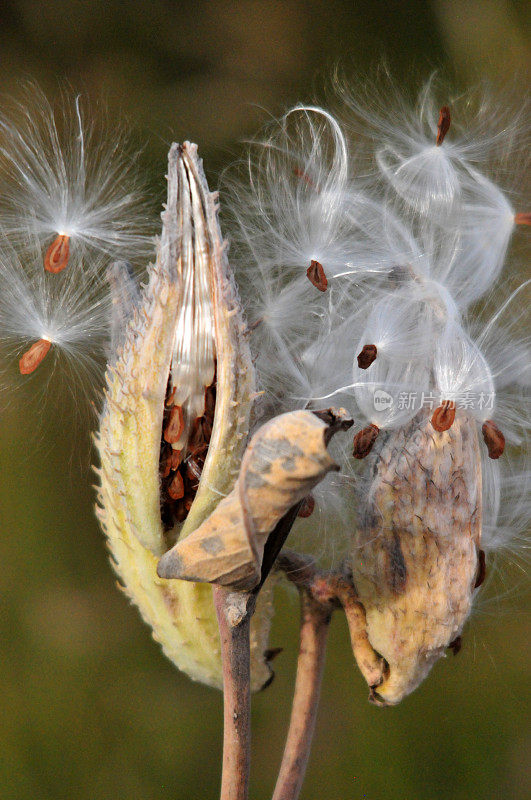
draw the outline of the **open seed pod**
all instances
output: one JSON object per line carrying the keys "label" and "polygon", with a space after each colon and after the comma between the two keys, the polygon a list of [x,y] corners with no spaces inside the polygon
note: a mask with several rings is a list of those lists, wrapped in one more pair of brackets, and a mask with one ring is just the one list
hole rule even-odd
{"label": "open seed pod", "polygon": [[373,648],[385,658],[388,666],[383,682],[371,692],[371,699],[378,705],[395,704],[419,685],[433,665],[460,634],[470,611],[480,562],[481,504],[481,475],[479,446],[474,423],[463,413],[457,413],[453,426],[435,436],[430,420],[422,412],[405,427],[385,434],[371,456],[372,477],[359,530],[353,543],[351,563],[355,586],[366,613],[368,638]]}
{"label": "open seed pod", "polygon": [[[237,294],[230,272],[217,219],[216,196],[209,192],[195,145],[187,143],[170,148],[168,174],[168,198],[156,262],[149,270],[149,278],[135,309],[123,307],[123,300],[116,296],[117,316],[130,321],[121,335],[122,343],[108,369],[106,399],[96,440],[101,462],[98,512],[123,589],[136,605],[169,659],[193,678],[218,687],[222,685],[219,638],[210,585],[160,579],[156,573],[157,561],[179,537],[183,540],[207,519],[221,498],[232,492],[247,437],[254,382],[252,362],[245,338]],[[262,687],[271,676],[265,656],[271,611],[270,587],[266,586],[259,596],[251,634],[253,690]]]}

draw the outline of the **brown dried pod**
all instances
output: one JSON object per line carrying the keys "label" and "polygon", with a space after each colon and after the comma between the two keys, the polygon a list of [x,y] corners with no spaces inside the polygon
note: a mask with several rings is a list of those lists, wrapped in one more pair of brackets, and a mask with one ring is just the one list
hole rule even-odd
{"label": "brown dried pod", "polygon": [[[287,512],[303,500],[314,486],[331,470],[339,469],[329,454],[327,448],[330,425],[311,411],[300,410],[275,417],[260,428],[253,436],[244,455],[238,480],[232,492],[222,500],[207,520],[185,539],[180,541],[160,559],[157,571],[161,578],[215,583],[241,590],[251,590],[260,583],[264,548],[270,534]],[[346,427],[351,421],[342,409],[331,414],[335,420],[335,430]]]}
{"label": "brown dried pod", "polygon": [[436,145],[439,146],[443,143],[444,139],[450,128],[451,123],[451,119],[450,108],[446,106],[441,107],[439,117],[437,129]]}
{"label": "brown dried pod", "polygon": [[309,280],[319,291],[324,292],[326,291],[328,285],[328,281],[323,267],[321,263],[312,259],[311,264],[306,273]]}
{"label": "brown dried pod", "polygon": [[483,423],[482,430],[483,438],[488,450],[489,457],[494,460],[499,458],[503,454],[505,447],[505,438],[503,434],[496,424],[492,420],[488,420]]}
{"label": "brown dried pod", "polygon": [[371,459],[368,466],[371,480],[361,512],[361,524],[354,536],[351,561],[353,580],[366,613],[368,638],[373,648],[384,657],[388,665],[388,672],[383,681],[372,693],[372,701],[379,705],[395,704],[416,688],[448,647],[460,634],[471,609],[478,566],[481,525],[481,465],[478,439],[474,422],[464,414],[457,417],[453,427],[435,437],[429,419],[422,412],[405,427],[384,433],[377,458]]}
{"label": "brown dried pod", "polygon": [[19,372],[24,375],[32,373],[40,364],[47,354],[51,346],[51,341],[43,338],[34,343],[23,355],[19,361]]}
{"label": "brown dried pod", "polygon": [[353,445],[353,456],[357,459],[363,459],[370,453],[379,433],[379,428],[374,424],[370,424],[370,425],[361,430],[355,435]]}
{"label": "brown dried pod", "polygon": [[531,226],[531,212],[521,212],[516,214],[514,220],[516,225],[524,225]]}
{"label": "brown dried pod", "polygon": [[69,236],[64,234],[58,234],[47,250],[44,259],[44,266],[45,270],[51,273],[56,274],[62,271],[68,264],[70,249],[69,241]]}
{"label": "brown dried pod", "polygon": [[377,346],[373,344],[365,344],[357,357],[358,368],[366,370],[373,363],[377,356]]}
{"label": "brown dried pod", "polygon": [[452,425],[454,423],[456,410],[455,403],[452,401],[444,401],[434,412],[431,419],[431,423],[434,429],[439,432],[447,431]]}

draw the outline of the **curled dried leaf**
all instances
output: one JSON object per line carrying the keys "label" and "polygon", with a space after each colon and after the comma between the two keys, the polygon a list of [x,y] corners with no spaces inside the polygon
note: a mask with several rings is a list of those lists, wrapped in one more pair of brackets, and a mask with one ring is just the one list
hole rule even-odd
{"label": "curled dried leaf", "polygon": [[[312,412],[301,410],[280,415],[262,426],[252,438],[244,455],[238,480],[232,492],[222,500],[208,519],[187,538],[179,542],[161,558],[158,567],[158,577],[215,583],[241,590],[251,590],[261,582],[264,549],[269,536],[287,512],[306,498],[310,491],[329,471],[339,469],[327,451],[330,424]],[[351,422],[345,412],[330,410],[329,415],[335,430],[349,426]]]}

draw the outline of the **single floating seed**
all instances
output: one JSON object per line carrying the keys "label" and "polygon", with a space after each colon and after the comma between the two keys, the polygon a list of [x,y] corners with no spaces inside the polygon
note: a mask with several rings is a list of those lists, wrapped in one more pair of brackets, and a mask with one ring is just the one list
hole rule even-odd
{"label": "single floating seed", "polygon": [[326,291],[328,285],[328,281],[322,265],[317,260],[312,260],[311,264],[306,273],[309,280],[319,291],[324,292]]}
{"label": "single floating seed", "polygon": [[23,355],[19,361],[19,367],[20,373],[24,375],[32,373],[40,364],[47,354],[51,346],[51,341],[47,339],[40,339],[31,346]]}
{"label": "single floating seed", "polygon": [[531,226],[531,212],[525,212],[523,213],[517,213],[514,218],[515,225],[526,225]]}
{"label": "single floating seed", "polygon": [[306,518],[311,516],[314,510],[315,506],[315,499],[311,493],[304,498],[298,511],[297,516],[301,518]]}
{"label": "single floating seed", "polygon": [[171,409],[169,420],[164,430],[164,440],[171,444],[178,442],[184,430],[184,415],[181,407],[175,404]]}
{"label": "single floating seed", "polygon": [[51,273],[56,274],[60,272],[67,266],[69,258],[69,236],[64,234],[59,234],[50,245],[44,257],[44,266],[45,270]]}
{"label": "single floating seed", "polygon": [[438,122],[437,131],[436,145],[439,146],[443,143],[445,137],[448,132],[451,123],[451,119],[450,108],[447,106],[442,106],[440,110],[439,118]]}
{"label": "single floating seed", "polygon": [[431,421],[432,425],[436,431],[441,432],[447,431],[452,425],[455,419],[455,414],[456,410],[454,401],[444,401],[434,412]]}
{"label": "single floating seed", "polygon": [[374,424],[372,424],[361,430],[355,435],[353,445],[353,456],[357,459],[363,459],[369,454],[379,433],[379,428]]}
{"label": "single floating seed", "polygon": [[377,356],[377,346],[373,344],[368,344],[363,346],[362,351],[358,354],[357,358],[358,368],[366,370],[373,363]]}
{"label": "single floating seed", "polygon": [[483,423],[482,430],[483,438],[488,450],[489,457],[492,459],[498,459],[503,454],[505,446],[505,437],[496,424],[492,420],[488,420]]}
{"label": "single floating seed", "polygon": [[483,583],[485,579],[486,575],[486,560],[485,553],[481,548],[478,552],[478,565],[474,587],[475,588],[479,588]]}

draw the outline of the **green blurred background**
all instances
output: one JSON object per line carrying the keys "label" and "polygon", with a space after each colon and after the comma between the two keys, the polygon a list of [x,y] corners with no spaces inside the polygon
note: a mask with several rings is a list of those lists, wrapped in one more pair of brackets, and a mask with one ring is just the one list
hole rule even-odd
{"label": "green blurred background", "polygon": [[[13,399],[0,421],[0,639],[0,797],[4,800],[127,800],[217,798],[221,750],[221,694],[187,680],[167,662],[134,611],[118,591],[94,517],[88,441],[74,440],[66,425],[54,426],[55,412]],[[354,0],[165,2],[4,0],[0,6],[0,89],[17,94],[21,78],[34,77],[53,94],[59,78],[97,98],[103,95],[111,112],[126,112],[143,142],[155,198],[162,197],[165,152],[171,139],[198,141],[211,182],[239,149],[239,141],[256,131],[267,111],[277,113],[294,102],[318,98],[338,61],[354,79],[385,60],[399,81],[412,88],[415,77],[439,66],[463,86],[485,75],[498,82],[526,72],[529,54],[529,4],[488,0],[397,1]],[[509,566],[488,587],[465,633],[462,653],[438,664],[425,684],[397,708],[380,710],[368,704],[366,688],[353,663],[343,619],[334,620],[314,750],[302,798],[333,800],[412,800],[530,798],[527,645],[528,626],[517,568]],[[298,616],[297,599],[281,591],[271,644],[285,648],[275,663],[277,676],[270,688],[254,698],[252,799],[269,799],[280,760],[294,676]]]}

